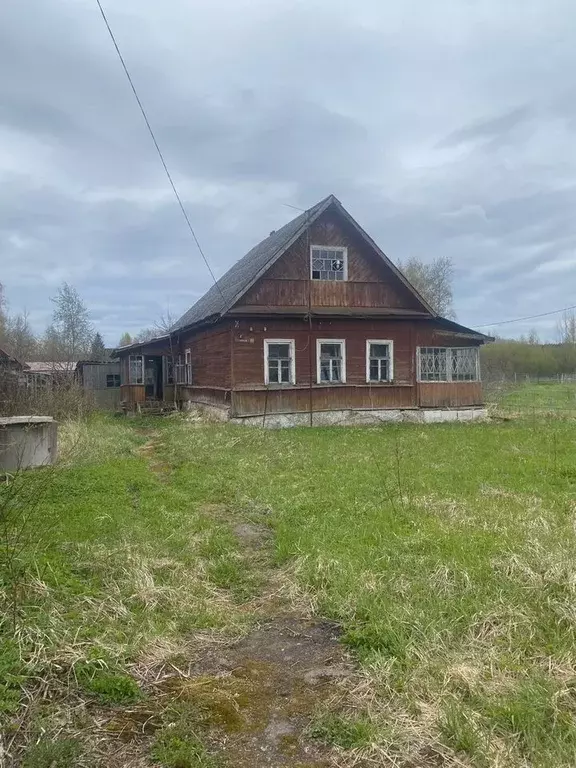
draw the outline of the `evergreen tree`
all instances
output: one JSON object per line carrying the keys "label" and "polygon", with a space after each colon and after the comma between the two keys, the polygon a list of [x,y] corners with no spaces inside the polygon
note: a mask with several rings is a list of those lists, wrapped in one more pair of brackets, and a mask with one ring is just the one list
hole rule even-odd
{"label": "evergreen tree", "polygon": [[107,359],[107,353],[105,345],[101,335],[99,332],[96,332],[93,338],[91,346],[90,355],[90,359],[94,361],[103,362]]}

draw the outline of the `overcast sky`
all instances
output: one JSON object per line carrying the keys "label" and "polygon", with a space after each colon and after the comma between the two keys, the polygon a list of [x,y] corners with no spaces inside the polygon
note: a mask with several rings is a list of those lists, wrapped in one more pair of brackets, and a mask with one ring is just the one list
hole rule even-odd
{"label": "overcast sky", "polygon": [[[395,262],[414,255],[428,260],[445,253],[456,266],[455,303],[458,321],[472,326],[576,304],[576,7],[573,0],[402,0],[102,0],[201,243],[217,277],[259,240],[297,214],[284,203],[306,208],[333,192]],[[1,0],[0,13],[0,275],[12,312],[27,309],[37,331],[45,327],[59,283],[69,281],[80,291],[108,345],[117,343],[120,333],[151,325],[162,312],[183,313],[212,282],[187,230],[106,31],[95,0]],[[535,328],[552,339],[556,317],[501,327],[508,336]]]}

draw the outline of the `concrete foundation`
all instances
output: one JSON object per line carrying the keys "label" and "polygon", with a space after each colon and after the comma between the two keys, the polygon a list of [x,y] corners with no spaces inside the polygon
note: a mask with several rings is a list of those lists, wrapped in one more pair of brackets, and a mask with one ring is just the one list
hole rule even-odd
{"label": "concrete foundation", "polygon": [[0,417],[0,472],[7,472],[11,473],[28,468],[50,465],[55,462],[57,455],[57,424],[52,417],[30,416]]}
{"label": "concrete foundation", "polygon": [[[383,423],[417,423],[422,424],[446,422],[464,422],[480,420],[487,418],[487,410],[482,407],[473,407],[458,409],[421,409],[339,410],[312,412],[312,426],[350,426],[373,425]],[[278,414],[272,413],[265,416],[232,417],[229,423],[257,426],[271,428],[279,428],[303,426],[311,426],[310,413],[294,413]]]}
{"label": "concrete foundation", "polygon": [[208,421],[226,422],[230,421],[230,411],[229,407],[212,405],[190,401],[184,401],[183,406],[183,410],[196,412],[199,416],[204,418]]}

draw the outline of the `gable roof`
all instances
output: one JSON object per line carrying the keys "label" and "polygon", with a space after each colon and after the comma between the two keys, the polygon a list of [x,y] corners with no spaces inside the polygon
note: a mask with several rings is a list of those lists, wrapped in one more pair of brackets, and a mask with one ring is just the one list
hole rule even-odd
{"label": "gable roof", "polygon": [[174,331],[212,319],[216,319],[230,309],[286,251],[315,220],[332,205],[354,228],[363,239],[380,257],[386,265],[415,297],[426,312],[436,316],[431,307],[346,210],[334,195],[330,195],[270,235],[254,247],[228,270],[191,308],[178,319],[170,331]]}
{"label": "gable roof", "polygon": [[0,358],[10,363],[12,363],[24,370],[24,369],[29,368],[27,364],[21,361],[12,355],[4,348],[0,347]]}

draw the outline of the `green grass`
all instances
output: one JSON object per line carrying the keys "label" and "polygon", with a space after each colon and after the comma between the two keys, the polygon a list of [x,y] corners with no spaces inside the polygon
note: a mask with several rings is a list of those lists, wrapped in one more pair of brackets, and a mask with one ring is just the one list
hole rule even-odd
{"label": "green grass", "polygon": [[79,742],[75,739],[57,739],[53,741],[41,741],[30,748],[22,764],[22,768],[75,768],[78,764],[78,759],[82,752],[82,748]]}
{"label": "green grass", "polygon": [[368,746],[377,735],[377,731],[369,719],[362,717],[346,717],[332,713],[326,713],[315,721],[309,730],[311,736],[326,743],[345,749],[361,748]]}
{"label": "green grass", "polygon": [[[168,647],[180,653],[188,635],[207,629],[235,633],[250,624],[247,602],[259,589],[259,572],[232,532],[232,518],[269,523],[274,528],[274,559],[288,571],[320,613],[341,622],[344,641],[362,664],[367,684],[351,694],[343,712],[325,713],[315,725],[317,737],[336,745],[396,759],[422,760],[432,749],[445,755],[449,765],[567,768],[576,764],[576,538],[574,526],[576,487],[576,430],[571,420],[536,416],[524,403],[532,397],[522,390],[514,407],[527,416],[493,423],[306,429],[271,431],[225,426],[199,427],[177,419],[152,422],[161,471],[151,471],[149,459],[140,450],[151,424],[97,419],[76,442],[83,447],[59,467],[38,508],[40,540],[23,559],[26,576],[20,600],[21,622],[16,647],[5,624],[0,666],[8,681],[0,691],[0,710],[12,718],[20,686],[50,675],[89,699],[113,707],[148,699],[134,675],[142,659],[161,656]],[[151,755],[164,766],[212,766],[213,760],[195,733],[181,732],[174,723],[158,730]],[[561,402],[565,388],[546,387]]]}
{"label": "green grass", "polygon": [[507,386],[503,388],[496,388],[491,399],[501,408],[507,410],[522,411],[528,414],[535,412],[550,412],[559,414],[564,413],[567,417],[576,418],[576,383],[563,383],[547,382],[533,383],[521,383],[514,386]]}

